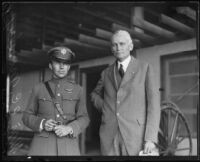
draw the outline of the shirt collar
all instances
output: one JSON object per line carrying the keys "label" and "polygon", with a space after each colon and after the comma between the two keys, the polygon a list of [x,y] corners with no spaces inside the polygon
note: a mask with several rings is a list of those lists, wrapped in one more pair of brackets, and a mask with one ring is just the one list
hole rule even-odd
{"label": "shirt collar", "polygon": [[118,64],[118,70],[120,68],[120,64],[124,65],[123,66],[123,70],[126,72],[128,66],[130,61],[131,61],[131,56],[129,55],[126,59],[121,62],[117,61],[118,62],[117,66]]}

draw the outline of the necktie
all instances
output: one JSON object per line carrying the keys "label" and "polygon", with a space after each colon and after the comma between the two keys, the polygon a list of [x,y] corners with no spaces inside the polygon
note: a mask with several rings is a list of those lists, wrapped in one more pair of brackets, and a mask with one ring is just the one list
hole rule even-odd
{"label": "necktie", "polygon": [[124,75],[123,65],[121,64],[120,64],[119,73],[121,77],[122,79]]}

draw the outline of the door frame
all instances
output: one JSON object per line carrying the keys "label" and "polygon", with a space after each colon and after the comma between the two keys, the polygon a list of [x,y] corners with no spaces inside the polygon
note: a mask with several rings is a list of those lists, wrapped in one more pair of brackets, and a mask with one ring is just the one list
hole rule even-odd
{"label": "door frame", "polygon": [[[83,94],[86,105],[87,108],[87,95],[90,95],[88,94],[87,93],[87,74],[93,72],[102,70],[106,68],[106,66],[107,68],[109,64],[100,64],[102,65],[92,66],[78,69],[81,71],[79,71],[80,81],[79,79],[80,83],[79,81],[80,84],[83,88]],[[84,130],[83,134],[82,132],[81,141],[81,154],[84,155],[86,154],[86,146],[85,142],[86,138],[86,130]]]}

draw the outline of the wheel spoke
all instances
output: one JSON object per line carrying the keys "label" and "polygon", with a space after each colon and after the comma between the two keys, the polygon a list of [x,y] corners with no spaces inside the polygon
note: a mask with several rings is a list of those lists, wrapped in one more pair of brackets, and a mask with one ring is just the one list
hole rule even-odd
{"label": "wheel spoke", "polygon": [[181,151],[186,150],[190,150],[190,148],[178,148],[180,149],[176,149],[176,151]]}
{"label": "wheel spoke", "polygon": [[177,144],[181,143],[186,137],[181,137],[181,139],[179,139]]}
{"label": "wheel spoke", "polygon": [[159,138],[159,140],[162,146],[165,147],[167,146],[167,142],[165,138],[164,137],[160,135]]}
{"label": "wheel spoke", "polygon": [[164,117],[163,128],[163,133],[166,135],[164,136],[167,141],[168,138],[168,132],[169,128],[168,127],[169,125],[168,120],[168,116],[166,115],[168,115],[167,113]]}
{"label": "wheel spoke", "polygon": [[162,150],[165,150],[165,147],[161,145],[157,145],[158,148]]}
{"label": "wheel spoke", "polygon": [[167,127],[168,121],[167,120],[167,116],[165,115],[168,115],[164,112],[162,115],[161,119],[162,119],[160,122],[160,127],[159,132],[163,138],[165,138],[166,141],[167,139],[167,129],[168,125]]}
{"label": "wheel spoke", "polygon": [[171,110],[168,110],[168,119],[167,117],[168,125],[167,126],[168,130],[167,134],[168,142],[170,142],[170,134],[169,136],[170,132],[170,128],[171,114]]}
{"label": "wheel spoke", "polygon": [[177,121],[179,114],[177,112],[176,116],[173,127],[171,136],[171,140],[170,140],[172,143],[174,136],[175,131],[177,128],[177,123],[178,119]]}
{"label": "wheel spoke", "polygon": [[168,151],[164,150],[165,151],[160,151],[159,154],[164,156],[168,155]]}
{"label": "wheel spoke", "polygon": [[[180,129],[181,128],[180,120],[181,121],[179,116],[179,120],[178,120],[179,122],[177,123],[176,139],[177,139],[177,137],[179,137]],[[176,140],[176,141],[178,141]]]}

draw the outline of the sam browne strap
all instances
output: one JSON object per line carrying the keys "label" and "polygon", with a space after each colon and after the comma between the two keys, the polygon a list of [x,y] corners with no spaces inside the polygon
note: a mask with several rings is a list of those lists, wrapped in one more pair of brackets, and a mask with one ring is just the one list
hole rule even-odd
{"label": "sam browne strap", "polygon": [[46,88],[50,95],[54,104],[54,106],[58,111],[63,119],[67,119],[67,117],[68,116],[64,115],[64,113],[59,103],[56,103],[55,99],[55,95],[53,93],[51,88],[50,87],[48,82],[47,81],[43,84],[45,84]]}

